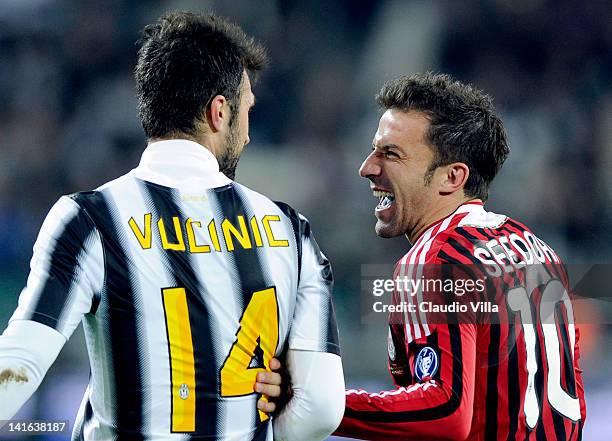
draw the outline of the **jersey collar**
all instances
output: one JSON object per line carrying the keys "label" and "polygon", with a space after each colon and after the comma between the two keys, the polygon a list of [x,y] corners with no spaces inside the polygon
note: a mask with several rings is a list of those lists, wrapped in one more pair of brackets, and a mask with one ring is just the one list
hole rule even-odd
{"label": "jersey collar", "polygon": [[129,173],[136,178],[164,186],[181,189],[202,189],[219,187],[230,184],[232,181],[219,171],[219,165],[214,155],[205,147],[193,141],[182,139],[173,139],[154,142],[149,144],[143,153],[139,165]]}
{"label": "jersey collar", "polygon": [[415,244],[423,237],[429,232],[442,223],[446,220],[458,214],[465,213],[470,213],[476,211],[483,211],[484,202],[480,199],[472,199],[474,200],[469,200],[460,205],[456,210],[446,216],[435,221],[429,224],[417,238],[415,239],[414,244]]}

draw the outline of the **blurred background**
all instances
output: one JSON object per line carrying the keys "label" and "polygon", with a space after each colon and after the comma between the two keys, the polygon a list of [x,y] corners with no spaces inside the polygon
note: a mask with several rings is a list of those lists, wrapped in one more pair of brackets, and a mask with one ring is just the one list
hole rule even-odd
{"label": "blurred background", "polygon": [[[336,281],[335,297],[348,385],[377,390],[392,387],[386,368],[386,328],[363,321],[364,307],[360,293],[361,264],[393,263],[409,249],[404,239],[385,240],[375,237],[373,209],[377,202],[356,170],[370,149],[380,114],[372,98],[383,82],[396,76],[430,70],[447,72],[490,93],[507,128],[512,152],[491,190],[488,208],[524,221],[571,263],[612,263],[612,3],[602,0],[333,1],[77,0],[1,0],[0,9],[0,329],[5,328],[26,278],[33,243],[45,214],[60,195],[93,188],[132,169],[146,144],[137,116],[133,74],[139,29],[170,9],[211,10],[238,23],[268,46],[272,65],[254,88],[258,103],[251,115],[251,142],[239,166],[236,180],[298,209],[310,219],[319,243],[333,264]],[[36,393],[19,415],[24,418],[73,420],[88,378],[88,362],[80,327]],[[584,440],[610,440],[609,410],[612,405],[612,349],[611,326],[593,323],[583,329],[583,363],[588,413]]]}

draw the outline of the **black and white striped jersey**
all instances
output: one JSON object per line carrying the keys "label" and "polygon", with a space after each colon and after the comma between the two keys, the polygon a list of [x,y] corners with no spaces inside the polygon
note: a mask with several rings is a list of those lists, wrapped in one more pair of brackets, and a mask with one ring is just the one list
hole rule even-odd
{"label": "black and white striped jersey", "polygon": [[253,391],[256,373],[267,368],[270,358],[290,349],[339,353],[337,329],[331,298],[332,280],[331,265],[319,249],[306,219],[285,204],[273,202],[264,196],[230,180],[220,173],[214,156],[205,148],[191,141],[177,140],[149,144],[137,169],[95,190],[61,197],[48,214],[35,245],[29,277],[12,320],[32,320],[50,326],[69,338],[82,319],[84,326],[92,374],[75,427],[73,439],[98,440],[121,439],[164,440],[169,439],[272,440],[270,418],[256,409],[257,395]]}

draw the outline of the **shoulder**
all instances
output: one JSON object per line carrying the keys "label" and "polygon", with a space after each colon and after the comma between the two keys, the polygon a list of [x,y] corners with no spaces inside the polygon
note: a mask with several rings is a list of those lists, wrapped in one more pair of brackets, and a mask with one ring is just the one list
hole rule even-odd
{"label": "shoulder", "polygon": [[287,203],[280,201],[275,201],[262,194],[251,189],[241,184],[234,183],[235,190],[244,195],[250,201],[251,205],[259,211],[263,210],[270,214],[278,215],[284,220],[290,222],[294,231],[297,236],[310,236],[311,232],[310,228],[310,224],[307,218]]}
{"label": "shoulder", "polygon": [[434,239],[436,243],[432,245],[431,263],[448,263],[479,264],[483,262],[483,258],[490,259],[512,261],[520,256],[528,263],[538,262],[543,263],[560,263],[561,261],[556,252],[523,223],[507,216],[483,211],[481,216],[467,216],[453,228],[446,231]]}
{"label": "shoulder", "polygon": [[435,237],[432,243],[428,254],[426,263],[455,263],[468,264],[475,263],[474,256],[474,252],[479,240],[478,236],[474,236],[474,228],[456,227],[446,231]]}
{"label": "shoulder", "polygon": [[232,185],[235,191],[249,202],[251,206],[259,211],[263,210],[268,212],[271,214],[281,214],[284,216],[289,217],[294,211],[289,205],[279,202],[274,201],[265,195],[236,182],[233,182]]}
{"label": "shoulder", "polygon": [[78,207],[81,214],[88,219],[98,230],[102,231],[112,224],[111,219],[115,218],[117,214],[116,200],[120,199],[130,201],[138,201],[141,197],[141,190],[136,182],[136,180],[128,175],[125,175],[106,183],[93,190],[82,191],[64,196]]}
{"label": "shoulder", "polygon": [[127,190],[129,183],[133,184],[135,179],[126,174],[108,182],[92,190],[88,190],[77,192],[63,196],[63,198],[69,199],[74,204],[84,211],[89,213],[94,206],[98,205],[104,201],[106,195],[112,192],[116,192],[118,194],[123,193]]}
{"label": "shoulder", "polygon": [[83,191],[62,195],[53,206],[48,213],[42,228],[57,228],[63,225],[67,227],[78,227],[84,231],[89,231],[92,227],[96,229],[96,215],[98,211],[104,211],[103,216],[108,216],[108,210],[101,209],[107,206],[104,194],[114,189],[120,192],[126,187],[128,181],[134,181],[128,173],[104,184],[94,190]]}
{"label": "shoulder", "polygon": [[94,219],[98,217],[98,212],[103,211],[105,216],[109,210],[102,208],[108,206],[104,199],[103,190],[92,190],[88,191],[83,191],[64,196],[77,206],[81,213],[89,219],[93,223],[95,223]]}
{"label": "shoulder", "polygon": [[301,235],[307,237],[311,235],[311,230],[309,221],[306,217],[286,203],[279,201],[273,201],[277,206],[283,213],[291,222],[295,231]]}
{"label": "shoulder", "polygon": [[487,232],[498,231],[506,225],[509,220],[508,216],[487,211],[482,205],[470,205],[464,214],[455,214],[456,218],[450,221],[448,227],[440,231],[431,238],[426,263],[457,263],[468,264],[477,262],[474,257],[474,253],[479,244],[488,241],[492,235]]}
{"label": "shoulder", "polygon": [[96,226],[92,219],[87,212],[79,202],[76,194],[61,196],[50,209],[45,218],[40,228],[35,246],[35,250],[51,250],[55,249],[59,246],[69,249],[68,254],[77,253],[81,244],[89,238],[91,234],[97,230]]}

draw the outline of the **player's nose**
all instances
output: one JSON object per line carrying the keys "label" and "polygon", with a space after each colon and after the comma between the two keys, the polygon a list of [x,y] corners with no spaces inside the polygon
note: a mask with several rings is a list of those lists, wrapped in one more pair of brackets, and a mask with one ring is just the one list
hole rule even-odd
{"label": "player's nose", "polygon": [[372,152],[371,154],[366,157],[359,170],[360,177],[368,178],[378,176],[381,174],[382,169],[375,153],[376,152]]}

